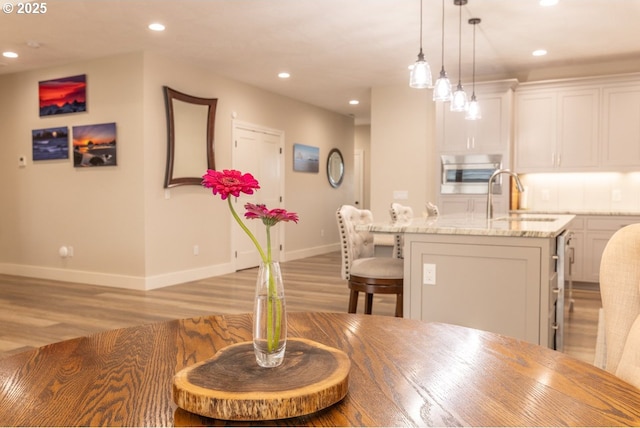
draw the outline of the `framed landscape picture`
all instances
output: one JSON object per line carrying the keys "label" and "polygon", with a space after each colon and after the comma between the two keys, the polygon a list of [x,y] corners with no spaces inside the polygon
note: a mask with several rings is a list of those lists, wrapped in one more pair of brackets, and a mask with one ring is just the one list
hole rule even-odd
{"label": "framed landscape picture", "polygon": [[293,170],[301,172],[319,172],[319,148],[317,147],[309,146],[301,144],[294,144],[294,151]]}
{"label": "framed landscape picture", "polygon": [[68,127],[56,127],[52,128],[32,130],[32,152],[34,161],[60,159],[68,159],[69,155],[69,144]]}
{"label": "framed landscape picture", "polygon": [[110,166],[117,165],[116,136],[116,123],[106,123],[93,125],[77,126],[72,127],[73,135],[73,143],[74,167],[87,167]]}
{"label": "framed landscape picture", "polygon": [[39,82],[39,101],[40,117],[53,115],[86,112],[86,75],[79,75],[75,76],[49,80]]}

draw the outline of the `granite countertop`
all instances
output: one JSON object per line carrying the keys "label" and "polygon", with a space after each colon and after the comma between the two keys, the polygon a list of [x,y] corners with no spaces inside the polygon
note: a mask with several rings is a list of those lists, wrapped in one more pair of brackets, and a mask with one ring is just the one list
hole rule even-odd
{"label": "granite countertop", "polygon": [[560,215],[564,214],[577,215],[608,216],[640,216],[640,212],[636,211],[602,211],[580,210],[559,210],[555,211],[543,210],[528,210],[513,210],[509,212],[516,214],[547,214]]}
{"label": "granite countertop", "polygon": [[497,216],[489,222],[485,217],[464,213],[459,214],[443,215],[436,217],[414,218],[411,223],[400,224],[384,223],[375,223],[365,226],[358,226],[357,229],[381,233],[447,234],[454,235],[498,236],[545,238],[554,238],[564,231],[567,225],[574,219],[576,215],[564,214],[524,214],[518,213],[505,216]]}

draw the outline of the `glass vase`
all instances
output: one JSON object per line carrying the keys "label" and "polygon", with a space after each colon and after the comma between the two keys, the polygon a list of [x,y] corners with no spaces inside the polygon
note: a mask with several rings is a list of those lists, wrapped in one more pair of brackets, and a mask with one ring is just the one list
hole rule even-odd
{"label": "glass vase", "polygon": [[276,367],[282,364],[285,354],[287,330],[287,324],[284,289],[279,262],[271,262],[267,263],[261,262],[259,268],[255,296],[253,330],[253,345],[257,363],[262,367]]}

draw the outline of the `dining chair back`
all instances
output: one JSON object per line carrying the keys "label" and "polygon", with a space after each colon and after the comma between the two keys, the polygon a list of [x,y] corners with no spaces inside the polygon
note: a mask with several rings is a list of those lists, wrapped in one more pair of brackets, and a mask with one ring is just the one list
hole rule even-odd
{"label": "dining chair back", "polygon": [[640,224],[632,224],[619,230],[611,237],[606,246],[602,256],[600,268],[600,287],[604,316],[604,340],[606,348],[606,358],[605,369],[635,386],[640,388]]}
{"label": "dining chair back", "polygon": [[350,205],[343,205],[337,210],[336,215],[341,241],[341,254],[342,262],[341,275],[343,279],[347,280],[350,293],[348,313],[356,313],[358,300],[359,292],[365,293],[365,314],[372,314],[373,294],[396,294],[395,316],[403,317],[403,279],[404,265],[403,260],[393,257],[374,257],[373,234],[367,230],[356,230],[356,226],[372,224],[373,216],[370,210],[362,210]]}

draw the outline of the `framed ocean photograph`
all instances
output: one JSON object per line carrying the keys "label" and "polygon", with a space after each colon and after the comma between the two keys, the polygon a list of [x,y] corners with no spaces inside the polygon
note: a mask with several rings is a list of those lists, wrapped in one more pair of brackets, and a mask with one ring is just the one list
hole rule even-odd
{"label": "framed ocean photograph", "polygon": [[113,166],[117,165],[116,136],[116,123],[106,123],[104,124],[99,124],[79,126],[74,126],[72,130],[74,163],[74,167],[86,167]]}
{"label": "framed ocean photograph", "polygon": [[33,161],[64,159],[68,159],[69,155],[69,142],[68,127],[57,127],[53,128],[40,129],[32,131],[32,157]]}
{"label": "framed ocean photograph", "polygon": [[310,172],[319,173],[319,148],[317,147],[309,146],[301,144],[294,144],[294,151],[293,170],[301,172]]}
{"label": "framed ocean photograph", "polygon": [[43,81],[39,81],[39,108],[41,117],[45,116],[83,112],[87,111],[86,94],[86,75],[73,76]]}

